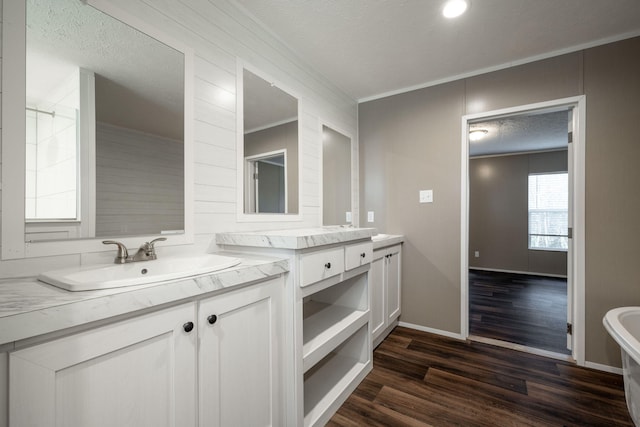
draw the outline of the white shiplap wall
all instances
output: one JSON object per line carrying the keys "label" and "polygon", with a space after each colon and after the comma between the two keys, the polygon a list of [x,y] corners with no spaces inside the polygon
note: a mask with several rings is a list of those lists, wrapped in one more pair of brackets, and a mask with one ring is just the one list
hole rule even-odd
{"label": "white shiplap wall", "polygon": [[[321,225],[321,144],[320,123],[327,122],[357,137],[357,103],[298,59],[286,46],[233,2],[226,0],[112,0],[112,4],[137,19],[155,27],[168,36],[190,47],[194,52],[194,149],[194,222],[196,250],[214,248],[212,241],[216,232],[239,230],[269,229],[315,226]],[[238,58],[291,89],[300,99],[300,141],[301,159],[300,172],[301,184],[302,222],[237,222],[236,195],[236,77]],[[30,275],[41,269],[50,269],[52,262],[58,268],[102,258],[109,259],[105,254],[67,256],[36,259],[0,263],[0,277]],[[354,174],[354,211],[357,212],[357,174]]]}

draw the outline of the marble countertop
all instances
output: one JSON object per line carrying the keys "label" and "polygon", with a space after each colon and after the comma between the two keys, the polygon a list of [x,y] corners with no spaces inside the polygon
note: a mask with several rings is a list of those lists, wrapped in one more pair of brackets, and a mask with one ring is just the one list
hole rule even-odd
{"label": "marble countertop", "polygon": [[172,303],[206,294],[222,293],[240,285],[277,276],[288,271],[289,267],[287,260],[267,257],[225,253],[242,258],[242,262],[236,266],[206,275],[173,281],[94,291],[70,292],[38,281],[34,278],[26,279],[6,279],[0,281],[0,346],[21,340],[141,310]]}
{"label": "marble countertop", "polygon": [[216,243],[220,245],[243,246],[286,249],[303,249],[332,244],[336,244],[356,240],[371,238],[376,232],[376,228],[357,228],[337,226],[330,226],[326,227],[264,231],[216,233]]}
{"label": "marble countertop", "polygon": [[404,235],[378,234],[372,237],[373,245],[374,250],[402,243],[404,242]]}

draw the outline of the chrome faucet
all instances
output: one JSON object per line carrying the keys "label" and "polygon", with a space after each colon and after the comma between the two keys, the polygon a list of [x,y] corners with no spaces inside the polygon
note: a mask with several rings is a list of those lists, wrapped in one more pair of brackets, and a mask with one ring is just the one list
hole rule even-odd
{"label": "chrome faucet", "polygon": [[165,241],[168,239],[161,237],[148,242],[143,243],[134,255],[130,256],[126,247],[123,243],[112,240],[106,240],[101,243],[106,244],[113,244],[118,246],[117,254],[114,260],[115,264],[121,264],[142,261],[153,260],[157,259],[154,243],[160,241]]}

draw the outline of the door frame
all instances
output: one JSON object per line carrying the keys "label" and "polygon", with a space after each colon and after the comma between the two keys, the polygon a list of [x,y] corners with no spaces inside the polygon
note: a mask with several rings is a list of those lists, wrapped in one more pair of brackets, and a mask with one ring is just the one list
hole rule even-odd
{"label": "door frame", "polygon": [[577,96],[461,116],[461,264],[461,335],[466,340],[469,335],[469,282],[468,278],[469,264],[469,211],[469,160],[468,131],[470,122],[524,113],[534,110],[568,107],[573,109],[573,155],[569,159],[569,170],[573,170],[573,185],[571,199],[573,203],[573,231],[571,260],[568,260],[567,276],[572,278],[573,286],[573,295],[569,303],[573,329],[572,357],[580,367],[585,365],[585,138],[586,96]]}
{"label": "door frame", "polygon": [[244,157],[245,183],[245,194],[249,195],[249,198],[245,197],[245,202],[244,209],[245,213],[260,213],[258,208],[259,200],[259,182],[255,178],[255,163],[262,160],[271,158],[276,156],[283,155],[284,159],[284,214],[288,214],[288,201],[287,160],[287,148],[266,152]]}

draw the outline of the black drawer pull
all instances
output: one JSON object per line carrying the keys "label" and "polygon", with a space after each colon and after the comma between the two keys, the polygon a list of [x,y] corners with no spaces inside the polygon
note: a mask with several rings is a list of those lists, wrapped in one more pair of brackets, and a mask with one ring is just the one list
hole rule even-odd
{"label": "black drawer pull", "polygon": [[194,323],[192,322],[188,322],[183,325],[183,327],[184,331],[188,333],[192,331],[194,327]]}
{"label": "black drawer pull", "polygon": [[360,257],[361,256],[363,258],[367,257],[366,256],[366,253],[361,253]]}
{"label": "black drawer pull", "polygon": [[217,319],[217,316],[214,314],[210,315],[207,318],[208,323],[212,325],[216,323]]}
{"label": "black drawer pull", "polygon": [[325,268],[330,269],[331,267],[331,263],[329,262],[325,264]]}

